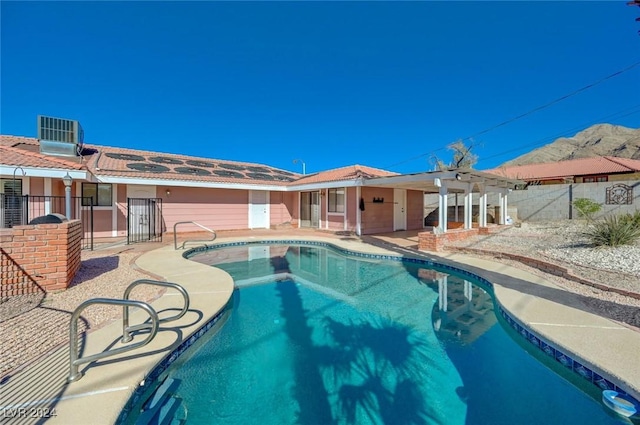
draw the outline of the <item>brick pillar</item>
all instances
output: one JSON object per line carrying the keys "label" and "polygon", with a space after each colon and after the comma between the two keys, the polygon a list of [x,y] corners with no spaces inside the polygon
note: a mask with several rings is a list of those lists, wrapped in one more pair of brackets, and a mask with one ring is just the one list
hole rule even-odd
{"label": "brick pillar", "polygon": [[45,224],[18,226],[11,229],[5,229],[0,236],[2,244],[3,266],[1,285],[7,285],[11,282],[5,278],[5,263],[18,270],[29,280],[46,291],[52,291],[66,289],[79,269],[81,261],[82,224],[78,219],[58,224]]}

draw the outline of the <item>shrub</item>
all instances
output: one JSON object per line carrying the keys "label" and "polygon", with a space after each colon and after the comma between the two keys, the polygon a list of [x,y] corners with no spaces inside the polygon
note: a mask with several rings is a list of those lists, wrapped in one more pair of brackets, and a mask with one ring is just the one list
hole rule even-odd
{"label": "shrub", "polygon": [[594,214],[595,214],[601,210],[601,204],[597,203],[590,199],[586,198],[578,198],[573,202],[573,206],[578,210],[579,217],[583,218],[592,219]]}
{"label": "shrub", "polygon": [[631,223],[634,226],[640,228],[640,210],[636,211],[632,214],[628,213],[621,216],[620,219],[626,223],[627,222]]}
{"label": "shrub", "polygon": [[[640,238],[640,227],[634,221],[629,219],[624,216],[609,216],[597,221],[593,222],[585,233],[590,239],[595,246],[609,246],[614,247],[624,245],[632,244]],[[632,216],[628,214],[626,215],[630,217],[637,217],[637,215]]]}

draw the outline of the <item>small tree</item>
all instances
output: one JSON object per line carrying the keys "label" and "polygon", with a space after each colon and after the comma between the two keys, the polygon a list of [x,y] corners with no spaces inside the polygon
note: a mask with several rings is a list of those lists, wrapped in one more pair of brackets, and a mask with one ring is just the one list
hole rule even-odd
{"label": "small tree", "polygon": [[478,156],[470,151],[478,144],[471,140],[467,146],[462,139],[452,143],[447,146],[448,150],[453,151],[453,155],[452,159],[448,164],[441,159],[434,155],[432,160],[438,170],[442,170],[464,168],[472,168],[478,162]]}
{"label": "small tree", "polygon": [[588,220],[593,220],[593,215],[601,210],[602,205],[588,198],[578,198],[573,202],[573,206],[577,209],[579,217],[584,218]]}

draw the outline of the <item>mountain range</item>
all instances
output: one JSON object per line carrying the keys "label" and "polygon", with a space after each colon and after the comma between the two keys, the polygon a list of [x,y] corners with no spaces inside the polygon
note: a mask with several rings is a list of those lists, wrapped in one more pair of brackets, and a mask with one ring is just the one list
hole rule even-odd
{"label": "mountain range", "polygon": [[502,164],[501,166],[511,166],[550,162],[601,156],[610,156],[635,159],[640,160],[640,128],[630,128],[622,126],[609,124],[596,124],[576,134],[572,137],[561,137],[551,143]]}

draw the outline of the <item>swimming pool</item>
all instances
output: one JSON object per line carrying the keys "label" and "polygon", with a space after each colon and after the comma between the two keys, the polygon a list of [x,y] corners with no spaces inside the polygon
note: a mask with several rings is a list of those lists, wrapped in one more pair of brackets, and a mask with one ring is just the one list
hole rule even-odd
{"label": "swimming pool", "polygon": [[459,276],[417,263],[347,257],[326,247],[286,245],[247,245],[206,251],[190,259],[224,269],[232,275],[238,286],[224,324],[218,332],[207,334],[181,367],[171,369],[168,375],[178,383],[174,396],[180,400],[189,424],[289,424],[370,424],[541,424],[612,424],[625,422],[602,408],[596,387],[579,382],[542,358],[538,359],[517,344],[518,338],[495,312],[489,289],[466,276]]}

